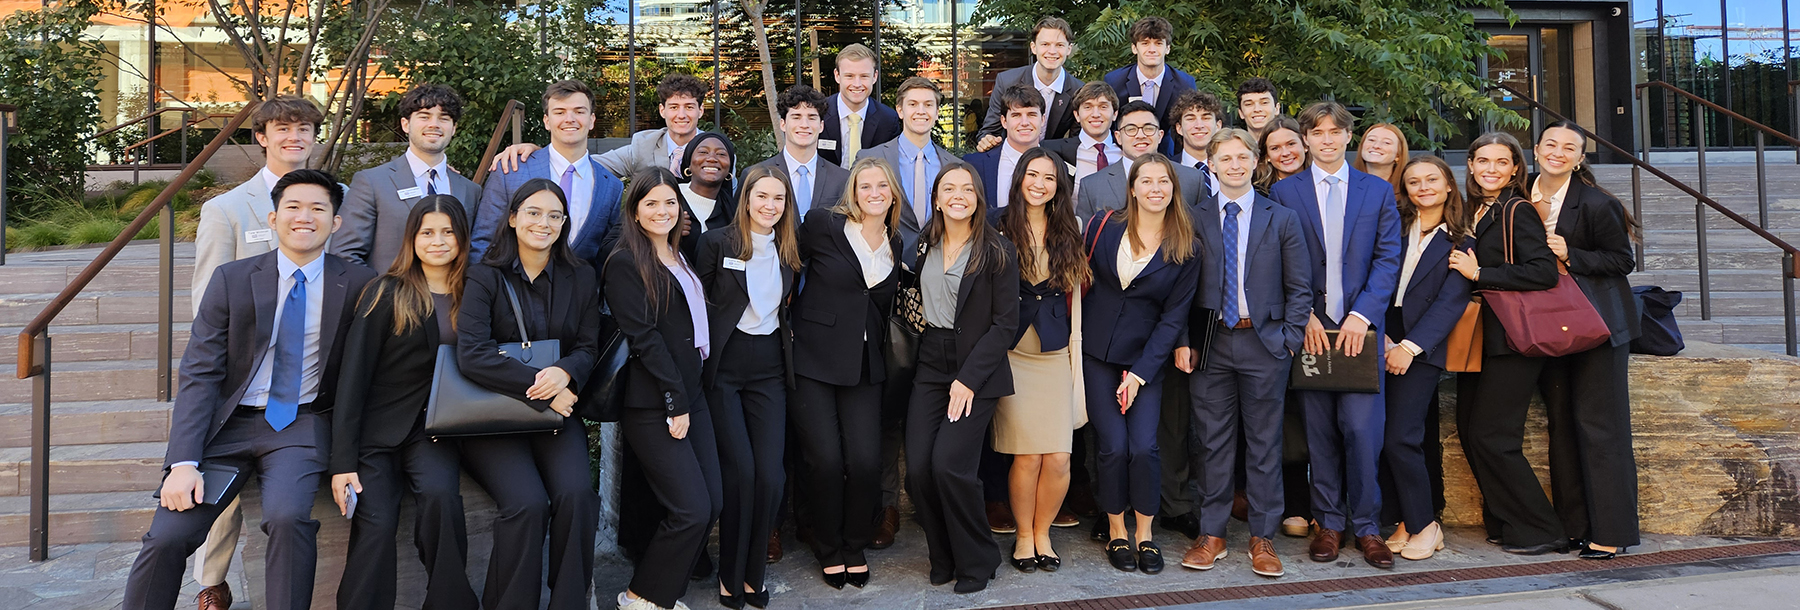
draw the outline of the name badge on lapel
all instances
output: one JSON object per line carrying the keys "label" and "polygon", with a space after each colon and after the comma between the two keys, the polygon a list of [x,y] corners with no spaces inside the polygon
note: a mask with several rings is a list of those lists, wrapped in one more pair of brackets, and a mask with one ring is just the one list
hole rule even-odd
{"label": "name badge on lapel", "polygon": [[819,139],[817,143],[819,150],[837,151],[837,141],[828,139]]}
{"label": "name badge on lapel", "polygon": [[419,198],[423,196],[424,192],[420,187],[415,186],[410,188],[402,189],[397,190],[396,194],[399,199],[408,199]]}
{"label": "name badge on lapel", "polygon": [[1141,96],[1132,96],[1128,98],[1128,102],[1139,101],[1143,101],[1145,97]]}
{"label": "name badge on lapel", "polygon": [[723,259],[723,267],[730,270],[735,270],[742,271],[747,269],[747,262],[744,260],[733,258],[727,258]]}
{"label": "name badge on lapel", "polygon": [[1068,173],[1072,176],[1078,173],[1078,169],[1076,165],[1071,163],[1066,163]]}
{"label": "name badge on lapel", "polygon": [[246,243],[262,243],[271,241],[273,237],[272,229],[255,229],[244,231],[243,238]]}

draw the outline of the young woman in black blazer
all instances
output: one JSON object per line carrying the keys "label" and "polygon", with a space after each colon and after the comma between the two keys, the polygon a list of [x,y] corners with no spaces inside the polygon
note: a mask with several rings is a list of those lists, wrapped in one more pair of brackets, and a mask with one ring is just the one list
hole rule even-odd
{"label": "young woman in black blazer", "polygon": [[1398,515],[1400,524],[1386,542],[1389,550],[1411,560],[1424,560],[1443,547],[1443,531],[1434,514],[1431,474],[1427,469],[1426,435],[1433,432],[1430,424],[1440,375],[1446,364],[1445,348],[1448,336],[1467,306],[1471,293],[1469,280],[1448,268],[1448,255],[1466,242],[1468,218],[1450,166],[1437,156],[1414,157],[1393,172],[1401,186],[1397,201],[1403,225],[1401,281],[1384,329],[1389,346],[1384,352],[1386,420],[1382,453],[1381,483],[1384,493],[1384,513]]}
{"label": "young woman in black blazer", "polygon": [[1628,379],[1629,345],[1640,333],[1641,315],[1626,276],[1636,267],[1631,241],[1633,220],[1618,199],[1597,185],[1583,157],[1587,140],[1571,123],[1557,122],[1544,129],[1535,151],[1539,173],[1530,178],[1532,200],[1549,209],[1547,242],[1552,251],[1581,288],[1611,331],[1611,341],[1588,351],[1550,359],[1538,384],[1549,414],[1551,488],[1554,502],[1566,531],[1585,559],[1610,559],[1623,547],[1639,544],[1636,473],[1632,444]]}
{"label": "young woman in black blazer", "polygon": [[899,181],[886,161],[866,158],[853,164],[847,190],[837,206],[808,211],[800,231],[800,254],[806,265],[805,287],[793,304],[795,395],[789,402],[790,416],[803,458],[805,483],[815,550],[826,583],[835,588],[865,585],[870,577],[864,552],[873,536],[880,491],[880,409],[886,366],[881,349],[900,271]]}
{"label": "young woman in black blazer", "polygon": [[704,292],[696,273],[677,247],[682,205],[676,177],[666,169],[654,168],[635,173],[626,196],[622,237],[604,264],[606,301],[632,353],[625,372],[625,406],[620,423],[622,434],[641,460],[645,476],[668,513],[644,554],[639,558],[629,588],[619,596],[618,605],[623,610],[673,609],[686,591],[690,571],[722,504],[719,458],[711,414],[701,383],[703,361],[713,354]]}
{"label": "young woman in black blazer", "polygon": [[[1088,220],[1083,244],[1093,244],[1088,261],[1093,284],[1084,299],[1084,375],[1088,416],[1097,438],[1100,507],[1108,516],[1107,558],[1116,569],[1160,573],[1164,562],[1151,534],[1151,523],[1160,506],[1161,465],[1155,441],[1160,415],[1163,372],[1186,322],[1201,267],[1197,242],[1186,207],[1178,202],[1179,186],[1171,160],[1154,152],[1132,164],[1126,206],[1106,219],[1103,212]],[[1135,533],[1127,533],[1124,517],[1127,509],[1136,513]]]}
{"label": "young woman in black blazer", "polygon": [[762,165],[746,172],[746,186],[731,224],[703,235],[695,268],[709,298],[710,346],[719,355],[704,360],[703,375],[719,449],[723,490],[719,545],[720,602],[728,608],[741,608],[746,602],[761,609],[767,605],[768,592],[764,584],[768,539],[786,482],[783,466],[788,385],[791,381],[791,339],[787,305],[800,264],[794,199],[784,174]]}
{"label": "young woman in black blazer", "polygon": [[1016,340],[1019,306],[1019,272],[1013,244],[988,223],[984,191],[973,166],[957,160],[944,164],[933,185],[933,212],[920,236],[917,269],[926,326],[919,340],[916,371],[908,412],[906,439],[907,488],[928,543],[931,584],[938,585],[956,579],[955,592],[965,594],[982,590],[994,576],[1001,559],[986,518],[982,487],[977,475],[981,450],[999,398],[1015,391],[1006,353]]}
{"label": "young woman in black blazer", "polygon": [[[495,500],[499,515],[493,527],[495,541],[483,598],[483,608],[538,608],[544,576],[544,537],[549,535],[549,609],[585,609],[593,575],[593,551],[600,506],[590,478],[586,434],[579,419],[572,416],[577,391],[595,365],[599,347],[599,300],[595,272],[569,250],[565,199],[558,185],[546,179],[534,179],[521,186],[510,200],[507,223],[497,230],[481,263],[470,268],[457,318],[457,355],[462,374],[490,390],[515,397],[540,410],[552,409],[566,417],[560,431],[465,438],[460,442],[466,470]],[[521,313],[530,340],[558,340],[563,358],[540,371],[498,353],[497,344],[525,341],[518,330]],[[508,300],[507,284],[516,292],[521,312],[516,312]]]}
{"label": "young woman in black blazer", "polygon": [[334,497],[342,514],[348,514],[347,494],[352,489],[359,495],[336,605],[346,609],[391,609],[396,602],[396,539],[402,493],[412,489],[417,507],[416,545],[427,572],[425,606],[473,610],[480,605],[465,574],[467,543],[456,444],[432,442],[424,435],[423,416],[440,345],[454,345],[457,336],[452,326],[463,292],[463,278],[469,261],[468,226],[462,204],[450,195],[432,195],[417,201],[407,219],[405,235],[412,235],[412,248],[402,250],[387,273],[364,289],[347,336],[333,419],[330,465]]}
{"label": "young woman in black blazer", "polygon": [[735,162],[735,148],[724,135],[712,132],[700,132],[681,151],[681,192],[688,211],[692,213],[690,233],[698,234],[717,229],[734,222],[739,198],[734,180]]}
{"label": "young woman in black blazer", "polygon": [[[1458,426],[1467,459],[1483,495],[1490,539],[1511,554],[1540,554],[1561,550],[1566,544],[1561,524],[1521,448],[1528,405],[1546,359],[1521,355],[1507,345],[1505,331],[1489,304],[1484,304],[1482,315],[1484,341],[1482,369],[1476,391],[1460,393],[1458,408]],[[1451,252],[1449,266],[1474,284],[1475,289],[1529,291],[1553,288],[1558,280],[1554,256],[1546,242],[1543,221],[1534,207],[1520,195],[1524,180],[1524,155],[1516,138],[1503,132],[1489,132],[1475,139],[1469,150],[1468,190],[1477,205],[1472,211],[1475,242],[1472,254],[1462,250]],[[1509,245],[1503,227],[1510,222],[1514,237]]]}

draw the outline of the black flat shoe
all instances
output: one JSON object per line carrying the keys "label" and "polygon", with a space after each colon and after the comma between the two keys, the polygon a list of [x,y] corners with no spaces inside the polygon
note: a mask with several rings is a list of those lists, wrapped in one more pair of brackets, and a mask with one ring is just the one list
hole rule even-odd
{"label": "black flat shoe", "polygon": [[1109,530],[1108,521],[1103,515],[1096,518],[1090,532],[1090,536],[1093,541],[1105,543],[1109,541]]}
{"label": "black flat shoe", "polygon": [[763,591],[744,594],[745,603],[758,609],[766,608],[770,599],[770,592],[765,588]]}
{"label": "black flat shoe", "polygon": [[1623,548],[1612,551],[1604,551],[1595,549],[1584,543],[1578,550],[1578,556],[1580,559],[1595,560],[1609,560],[1614,559]]}
{"label": "black flat shoe", "polygon": [[1056,572],[1060,567],[1060,558],[1046,555],[1038,555],[1035,559],[1036,565],[1039,570],[1046,572]]}
{"label": "black flat shoe", "polygon": [[1527,546],[1506,544],[1501,546],[1501,550],[1510,554],[1532,556],[1566,552],[1566,549],[1561,542],[1554,542]]}
{"label": "black flat shoe", "polygon": [[1157,574],[1162,571],[1164,564],[1159,547],[1152,541],[1144,541],[1139,544],[1137,561],[1139,571],[1148,574]]}
{"label": "black flat shoe", "polygon": [[1019,558],[1015,557],[1010,559],[1011,565],[1020,572],[1025,573],[1029,573],[1034,572],[1037,568],[1036,557]]}
{"label": "black flat shoe", "polygon": [[846,583],[860,589],[865,587],[869,583],[870,572],[865,571],[861,572],[846,572]]}
{"label": "black flat shoe", "polygon": [[958,594],[969,594],[981,591],[986,588],[989,579],[981,578],[970,578],[965,577],[958,578],[953,591]]}
{"label": "black flat shoe", "polygon": [[745,596],[738,596],[728,595],[721,593],[718,597],[721,606],[735,610],[743,608],[745,604]]}
{"label": "black flat shoe", "polygon": [[1109,561],[1114,568],[1129,572],[1137,570],[1137,554],[1125,539],[1115,539],[1107,543],[1106,552]]}
{"label": "black flat shoe", "polygon": [[1498,546],[1504,545],[1504,539],[1499,535],[1490,535],[1485,539],[1488,544]]}
{"label": "black flat shoe", "polygon": [[848,572],[830,573],[825,573],[821,572],[822,576],[825,583],[835,589],[842,589],[847,582]]}

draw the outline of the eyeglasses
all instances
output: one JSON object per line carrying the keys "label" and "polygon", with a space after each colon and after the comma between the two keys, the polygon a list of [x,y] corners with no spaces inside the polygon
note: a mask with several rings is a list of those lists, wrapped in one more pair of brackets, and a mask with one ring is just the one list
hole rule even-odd
{"label": "eyeglasses", "polygon": [[525,218],[531,221],[546,220],[551,224],[560,224],[566,217],[564,213],[552,211],[547,213],[535,208],[526,208],[520,212]]}
{"label": "eyeglasses", "polygon": [[1151,136],[1156,134],[1160,129],[1158,125],[1150,124],[1142,125],[1126,125],[1118,128],[1118,132],[1128,137]]}

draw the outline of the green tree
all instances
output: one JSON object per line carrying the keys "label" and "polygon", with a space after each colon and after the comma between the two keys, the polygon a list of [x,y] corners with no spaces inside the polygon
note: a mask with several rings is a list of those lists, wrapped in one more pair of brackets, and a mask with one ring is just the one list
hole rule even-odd
{"label": "green tree", "polygon": [[84,171],[90,157],[82,137],[93,132],[100,119],[98,101],[104,48],[96,41],[82,36],[91,19],[102,7],[92,0],[65,0],[35,11],[17,11],[0,22],[0,102],[18,106],[18,133],[10,137],[6,168],[10,198],[7,213],[12,221],[30,217],[57,200],[80,200],[84,191]]}
{"label": "green tree", "polygon": [[1523,118],[1498,106],[1483,92],[1487,84],[1477,70],[1479,57],[1501,57],[1503,53],[1487,44],[1487,35],[1477,28],[1467,8],[1482,7],[1516,20],[1502,0],[1266,0],[985,0],[973,19],[1024,29],[1042,15],[1059,15],[1078,25],[1077,52],[1070,65],[1074,72],[1093,78],[1132,61],[1128,29],[1141,16],[1160,15],[1175,25],[1170,63],[1194,75],[1200,87],[1231,101],[1237,82],[1256,76],[1268,78],[1281,87],[1284,106],[1290,114],[1312,100],[1331,99],[1361,109],[1365,121],[1386,121],[1401,125],[1414,145],[1439,146],[1423,133],[1455,134],[1465,118],[1513,126],[1523,125]]}

